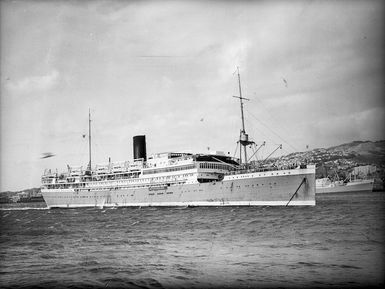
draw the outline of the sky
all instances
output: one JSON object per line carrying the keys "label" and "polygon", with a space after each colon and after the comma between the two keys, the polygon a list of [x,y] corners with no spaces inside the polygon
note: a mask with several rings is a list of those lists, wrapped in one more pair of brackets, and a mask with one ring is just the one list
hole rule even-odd
{"label": "sky", "polygon": [[[243,97],[251,99],[244,104],[245,130],[258,146],[265,140],[266,144],[258,153],[260,158],[266,157],[282,143],[283,149],[276,152],[276,156],[297,151],[337,145],[357,140],[385,140],[384,61],[384,1],[107,1],[4,1],[0,2],[1,142],[0,190],[19,190],[40,186],[40,178],[46,168],[65,172],[67,165],[86,165],[88,161],[88,112],[91,111],[92,163],[132,160],[132,136],[146,134],[147,154],[171,151],[202,153],[215,150],[235,155],[241,124],[239,99],[238,82],[236,70],[239,66]],[[50,158],[41,158],[47,151],[55,155]]]}

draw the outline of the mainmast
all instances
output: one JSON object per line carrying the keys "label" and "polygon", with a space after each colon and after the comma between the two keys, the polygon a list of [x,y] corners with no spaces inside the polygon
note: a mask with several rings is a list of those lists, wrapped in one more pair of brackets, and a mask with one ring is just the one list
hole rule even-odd
{"label": "mainmast", "polygon": [[243,103],[242,101],[243,99],[250,100],[242,97],[241,83],[240,78],[239,67],[237,67],[238,80],[239,92],[239,96],[241,108],[242,127],[242,131],[241,132],[245,133],[244,117],[243,108]]}
{"label": "mainmast", "polygon": [[239,67],[237,67],[238,80],[239,92],[239,96],[232,96],[240,99],[241,115],[242,124],[242,128],[240,132],[240,137],[239,141],[240,145],[240,164],[242,164],[242,149],[243,147],[244,159],[244,163],[247,164],[247,153],[246,146],[254,142],[248,140],[248,134],[246,134],[244,120],[243,103],[244,105],[243,100],[249,100],[249,99],[242,97],[241,82],[240,78]]}

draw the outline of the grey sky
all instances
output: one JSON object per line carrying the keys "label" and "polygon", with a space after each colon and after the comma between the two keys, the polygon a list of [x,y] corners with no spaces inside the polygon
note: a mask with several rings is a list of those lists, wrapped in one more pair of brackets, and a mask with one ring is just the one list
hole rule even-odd
{"label": "grey sky", "polygon": [[[104,163],[111,157],[113,161],[130,160],[132,156],[132,136],[146,133],[148,153],[179,151],[206,152],[207,148],[234,153],[241,123],[239,105],[233,95],[238,95],[237,80],[233,72],[240,66],[243,96],[251,99],[246,105],[246,129],[254,141],[269,143],[261,153],[267,156],[278,144],[283,143],[283,154],[307,148],[326,147],[356,140],[384,140],[384,40],[383,36],[384,4],[379,1],[1,1],[1,190],[13,190],[39,186],[41,174],[45,168],[65,170],[66,165],[87,165],[87,139],[81,136],[87,133],[89,107],[92,113],[94,163]],[[55,158],[39,159],[43,152],[54,152]]]}

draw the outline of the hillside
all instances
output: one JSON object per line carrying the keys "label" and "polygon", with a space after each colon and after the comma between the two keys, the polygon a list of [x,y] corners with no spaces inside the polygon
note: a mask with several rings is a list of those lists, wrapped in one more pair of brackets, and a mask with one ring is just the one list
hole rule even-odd
{"label": "hillside", "polygon": [[40,188],[33,188],[29,189],[25,189],[20,191],[8,191],[2,192],[0,193],[0,197],[9,197],[7,198],[17,195],[19,193],[24,192],[29,195],[35,195],[40,193]]}
{"label": "hillside", "polygon": [[379,165],[384,163],[385,157],[385,141],[384,140],[375,142],[367,141],[357,141],[329,148],[328,151],[333,152],[343,151],[347,153],[353,154],[357,159],[358,161],[367,162],[374,162]]}
{"label": "hillside", "polygon": [[309,151],[293,153],[280,158],[280,161],[291,162],[307,162],[316,164],[317,168],[317,177],[323,177],[328,175],[330,171],[337,171],[339,175],[347,176],[354,167],[366,165],[373,165],[377,166],[378,173],[381,174],[377,177],[383,177],[385,166],[385,140],[384,140],[374,142],[370,141],[355,141],[327,148],[319,148]]}

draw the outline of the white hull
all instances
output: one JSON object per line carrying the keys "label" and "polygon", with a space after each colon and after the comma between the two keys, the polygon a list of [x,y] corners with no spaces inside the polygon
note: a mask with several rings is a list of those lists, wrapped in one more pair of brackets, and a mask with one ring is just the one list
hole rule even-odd
{"label": "white hull", "polygon": [[161,187],[155,190],[148,186],[138,187],[102,187],[98,188],[92,187],[86,187],[79,190],[71,189],[42,189],[42,194],[49,208],[106,207],[155,206],[276,206],[315,205],[315,169],[311,168],[299,169],[248,173],[244,174],[226,175],[223,180],[205,183],[192,183],[178,184]]}
{"label": "white hull", "polygon": [[317,194],[328,193],[333,193],[354,192],[370,192],[373,190],[374,180],[361,180],[359,181],[353,181],[346,184],[338,185],[333,186],[333,182],[330,186],[320,187],[316,186],[316,192]]}
{"label": "white hull", "polygon": [[[113,204],[96,205],[92,204],[63,204],[50,207],[48,208],[86,208],[95,207],[99,208],[132,207],[209,207],[232,206],[286,206],[289,201],[248,201],[244,202],[240,201],[230,202],[225,203],[219,202],[169,202],[147,203],[129,203],[121,205]],[[315,200],[309,201],[291,201],[288,206],[315,206]]]}

